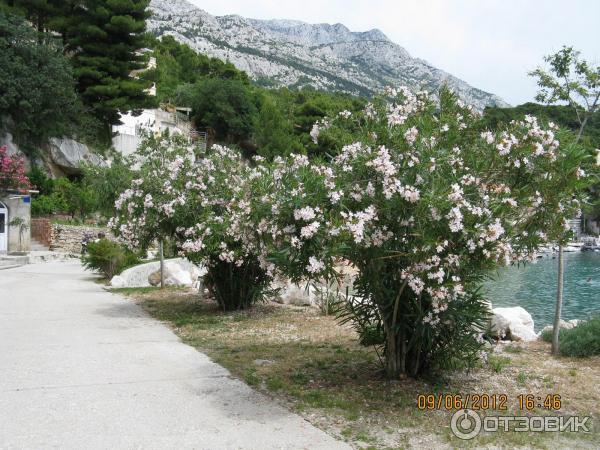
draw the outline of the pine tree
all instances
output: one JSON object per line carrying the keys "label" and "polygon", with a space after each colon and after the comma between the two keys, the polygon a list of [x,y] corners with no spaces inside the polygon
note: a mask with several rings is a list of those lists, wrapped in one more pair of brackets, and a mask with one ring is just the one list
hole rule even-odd
{"label": "pine tree", "polygon": [[145,90],[149,87],[149,82],[134,78],[130,75],[132,71],[141,69],[145,66],[144,57],[139,51],[145,46],[145,21],[149,14],[147,8],[150,0],[82,0],[76,5],[71,19],[66,27],[66,39],[69,51],[72,52],[72,62],[79,92],[85,105],[89,108],[91,113],[108,126],[119,123],[119,112],[140,109],[148,105],[149,100]]}
{"label": "pine tree", "polygon": [[63,39],[64,53],[70,57],[77,88],[83,103],[89,113],[97,118],[104,126],[107,138],[111,125],[119,123],[119,113],[143,108],[150,105],[151,101],[145,91],[152,83],[131,76],[131,71],[145,68],[145,57],[139,52],[146,44],[146,26],[145,22],[149,15],[148,6],[150,0],[0,0],[0,10],[22,15],[40,32],[49,31],[59,33]]}
{"label": "pine tree", "polygon": [[76,2],[68,0],[3,0],[0,2],[4,7],[4,9],[12,13],[24,16],[40,33],[51,31],[55,31],[59,32],[63,31],[63,25],[65,22],[65,18],[69,16]]}

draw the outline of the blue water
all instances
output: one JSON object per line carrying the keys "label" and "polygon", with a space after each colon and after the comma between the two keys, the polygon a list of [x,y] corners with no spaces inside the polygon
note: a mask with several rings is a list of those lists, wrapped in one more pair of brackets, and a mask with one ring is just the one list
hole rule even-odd
{"label": "blue water", "polygon": [[[536,331],[553,322],[556,300],[558,259],[550,257],[545,257],[525,266],[502,268],[497,273],[494,280],[485,283],[484,287],[494,307],[522,306],[533,316]],[[600,313],[600,253],[591,252],[564,253],[565,270],[564,285],[564,296],[562,314],[563,320],[578,319],[584,319],[595,313]]]}

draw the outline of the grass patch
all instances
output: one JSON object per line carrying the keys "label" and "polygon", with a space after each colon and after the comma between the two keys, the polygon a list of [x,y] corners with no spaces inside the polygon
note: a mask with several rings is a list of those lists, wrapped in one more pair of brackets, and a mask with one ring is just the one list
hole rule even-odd
{"label": "grass patch", "polygon": [[[358,448],[390,449],[395,448],[492,447],[569,448],[578,447],[580,439],[588,447],[599,447],[589,441],[600,443],[597,433],[586,436],[550,433],[502,433],[484,434],[468,442],[457,440],[448,429],[453,410],[418,410],[417,397],[422,394],[506,393],[509,399],[509,412],[515,412],[518,394],[524,392],[542,396],[550,392],[561,394],[570,415],[592,415],[594,420],[600,419],[600,395],[595,387],[600,381],[600,358],[588,360],[584,369],[575,359],[561,369],[558,362],[549,356],[549,345],[540,342],[499,347],[511,354],[510,358],[504,355],[490,352],[487,363],[469,373],[448,374],[444,379],[420,380],[405,379],[390,381],[384,380],[377,355],[370,349],[359,346],[352,328],[338,325],[333,317],[321,315],[318,310],[274,304],[260,304],[247,311],[223,313],[213,303],[200,300],[198,296],[185,290],[152,288],[129,291],[151,315],[170,324],[183,341],[201,350],[247,384],[276,398],[320,428]],[[578,369],[576,378],[569,374],[570,367]]]}
{"label": "grass patch", "polygon": [[500,373],[505,367],[509,366],[512,362],[510,358],[501,356],[493,355],[489,355],[488,358],[487,363],[491,370],[496,373]]}
{"label": "grass patch", "polygon": [[161,288],[151,286],[149,287],[136,287],[114,288],[107,288],[110,292],[123,294],[125,295],[144,294],[151,293]]}
{"label": "grass patch", "polygon": [[523,350],[520,346],[512,345],[507,345],[504,349],[505,352],[515,354],[522,353],[523,351]]}

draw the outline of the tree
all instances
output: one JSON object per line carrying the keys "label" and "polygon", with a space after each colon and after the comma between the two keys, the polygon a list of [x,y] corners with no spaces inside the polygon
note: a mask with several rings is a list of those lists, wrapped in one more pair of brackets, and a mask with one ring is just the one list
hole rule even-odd
{"label": "tree", "polygon": [[71,68],[55,38],[48,35],[36,33],[21,17],[0,13],[0,119],[2,128],[10,130],[16,141],[30,149],[37,147],[49,137],[60,136],[71,131],[72,123],[77,121],[79,109]]}
{"label": "tree", "polygon": [[600,64],[595,66],[580,57],[580,53],[571,47],[564,46],[561,50],[554,54],[544,57],[545,62],[549,64],[549,72],[540,67],[529,73],[529,75],[536,78],[540,90],[535,99],[548,104],[560,102],[565,102],[575,111],[579,127],[577,139],[581,138],[583,131],[593,114],[600,109]]}
{"label": "tree", "polygon": [[14,217],[9,223],[8,225],[17,229],[19,233],[19,251],[22,251],[22,241],[23,235],[29,228],[29,226],[26,219],[22,217]]}
{"label": "tree", "polygon": [[43,33],[51,31],[56,31],[60,32],[64,31],[64,25],[66,20],[69,16],[76,2],[72,0],[15,0],[11,1],[2,1],[6,4],[5,8],[10,12],[23,15],[36,29],[39,33]]}
{"label": "tree", "polygon": [[[224,62],[219,59],[200,54],[187,45],[179,42],[172,36],[164,36],[159,39],[154,39],[151,43],[153,50],[153,55],[156,59],[156,69],[145,74],[144,78],[155,82],[157,86],[157,95],[160,101],[173,101],[178,87],[184,84],[193,84],[204,78],[236,79],[249,84],[249,78],[246,73],[237,69],[231,62]],[[176,103],[182,106],[191,106],[188,104]]]}
{"label": "tree", "polygon": [[149,16],[148,6],[149,0],[83,0],[77,3],[65,31],[68,52],[72,54],[71,60],[78,90],[85,105],[89,108],[90,112],[105,124],[107,134],[109,125],[119,124],[119,112],[142,109],[149,104],[150,100],[145,91],[150,86],[149,82],[131,76],[132,71],[143,69],[145,65],[145,57],[138,52],[145,46],[146,20]]}
{"label": "tree", "polygon": [[67,178],[63,177],[56,180],[54,184],[54,193],[58,198],[57,204],[62,204],[73,219],[77,216],[84,221],[88,216],[97,210],[98,196],[98,192],[85,182],[77,181],[71,181]]}
{"label": "tree", "polygon": [[115,155],[109,167],[94,166],[90,165],[84,167],[84,176],[82,182],[91,190],[96,193],[97,199],[96,209],[105,217],[109,218],[114,216],[115,212],[115,202],[120,194],[130,186],[134,173],[131,168],[132,164],[129,159],[119,155]]}
{"label": "tree", "polygon": [[[575,142],[579,141],[589,120],[600,107],[600,64],[595,66],[591,65],[585,60],[580,58],[580,52],[576,51],[571,47],[564,46],[561,50],[554,54],[546,56],[544,60],[550,65],[549,72],[540,67],[533,71],[529,75],[538,79],[539,92],[536,96],[536,100],[547,103],[565,102],[575,111],[579,128]],[[564,267],[562,242],[559,242],[558,269],[557,300],[553,330],[552,351],[554,355],[559,355],[559,333],[563,296]]]}
{"label": "tree", "polygon": [[289,118],[284,115],[284,110],[281,105],[277,103],[277,99],[265,93],[262,99],[259,111],[255,119],[254,130],[254,140],[258,148],[257,153],[262,156],[271,159],[276,156],[283,156],[292,153],[302,153],[304,150],[299,138],[294,134],[292,124]]}
{"label": "tree", "polygon": [[251,137],[257,111],[255,94],[251,86],[242,81],[233,79],[224,79],[208,78],[197,82],[194,86],[192,92],[192,113],[194,121],[198,127],[214,129],[218,140],[243,146]]}

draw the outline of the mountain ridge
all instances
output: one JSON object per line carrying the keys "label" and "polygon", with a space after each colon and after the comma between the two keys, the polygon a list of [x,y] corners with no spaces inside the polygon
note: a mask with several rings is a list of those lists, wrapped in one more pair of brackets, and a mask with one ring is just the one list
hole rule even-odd
{"label": "mountain ridge", "polygon": [[311,87],[317,89],[346,92],[361,95],[371,95],[390,85],[395,86],[406,85],[413,89],[425,89],[436,92],[444,82],[466,102],[481,110],[486,106],[509,106],[500,97],[473,87],[467,83],[419,58],[413,58],[404,48],[390,40],[382,31],[375,29],[359,32],[349,30],[344,24],[311,24],[296,20],[280,19],[265,20],[244,18],[238,15],[214,16],[184,0],[152,0],[150,4],[152,15],[148,22],[148,30],[157,36],[170,35],[199,52],[231,62],[238,68],[247,72],[252,79],[264,86],[298,88]]}

